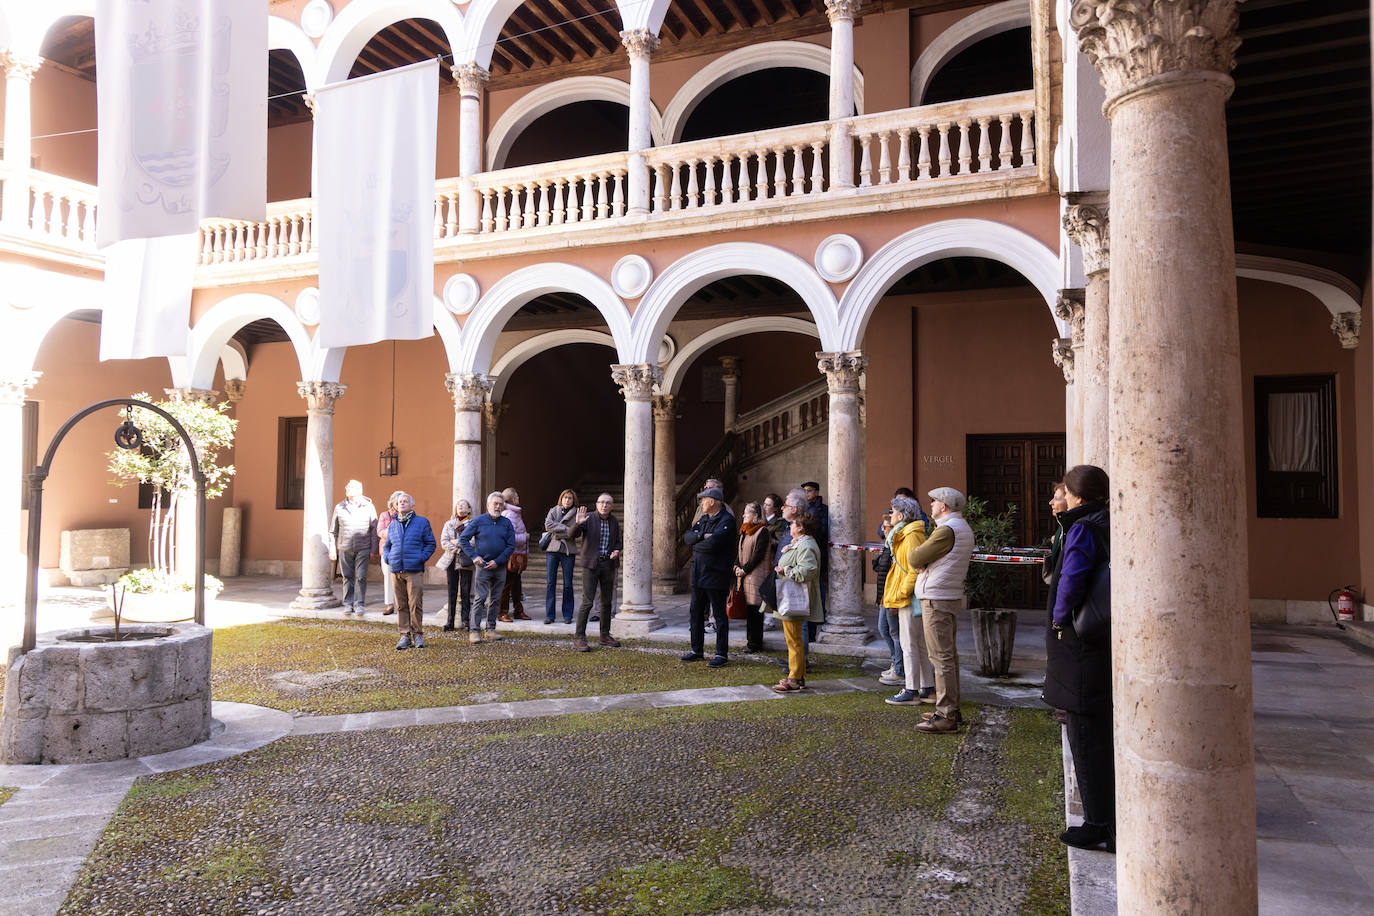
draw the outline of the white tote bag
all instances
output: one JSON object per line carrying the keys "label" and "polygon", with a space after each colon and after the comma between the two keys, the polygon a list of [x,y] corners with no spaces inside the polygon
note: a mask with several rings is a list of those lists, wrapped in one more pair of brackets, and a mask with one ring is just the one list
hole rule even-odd
{"label": "white tote bag", "polygon": [[780,576],[777,580],[777,596],[779,600],[778,614],[785,618],[808,618],[810,613],[809,602],[809,590],[807,586],[785,577]]}

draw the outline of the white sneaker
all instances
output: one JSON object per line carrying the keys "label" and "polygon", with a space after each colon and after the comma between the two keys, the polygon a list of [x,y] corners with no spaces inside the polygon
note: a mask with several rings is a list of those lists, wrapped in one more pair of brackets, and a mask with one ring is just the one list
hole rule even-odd
{"label": "white sneaker", "polygon": [[881,684],[889,686],[904,686],[905,682],[904,678],[885,672],[877,678]]}
{"label": "white sneaker", "polygon": [[881,678],[886,677],[890,677],[895,675],[895,669],[893,666],[889,666],[889,667],[881,672],[879,676]]}

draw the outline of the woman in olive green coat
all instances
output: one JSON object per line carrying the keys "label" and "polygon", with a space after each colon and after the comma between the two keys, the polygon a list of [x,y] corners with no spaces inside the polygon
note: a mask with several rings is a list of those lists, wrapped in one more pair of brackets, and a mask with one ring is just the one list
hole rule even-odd
{"label": "woman in olive green coat", "polygon": [[825,619],[820,587],[821,552],[815,537],[816,529],[814,517],[808,513],[801,513],[791,524],[792,541],[781,552],[775,570],[778,576],[779,605],[783,603],[784,579],[805,587],[808,598],[808,609],[805,614],[790,615],[774,612],[777,619],[781,620],[788,648],[789,674],[772,687],[774,691],[785,694],[799,691],[805,688],[805,665],[806,661],[804,623],[808,621],[818,625]]}

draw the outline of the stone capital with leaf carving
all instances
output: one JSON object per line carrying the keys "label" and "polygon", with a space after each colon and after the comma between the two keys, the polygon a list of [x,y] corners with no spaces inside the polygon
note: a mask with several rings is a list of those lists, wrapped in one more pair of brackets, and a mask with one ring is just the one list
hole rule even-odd
{"label": "stone capital with leaf carving", "polygon": [[1072,347],[1081,348],[1084,344],[1085,310],[1085,292],[1081,289],[1061,289],[1058,294],[1055,306],[1055,316],[1068,324],[1071,331]]}
{"label": "stone capital with leaf carving", "polygon": [[832,26],[839,21],[852,21],[856,19],[861,5],[860,0],[825,0],[826,14]]}
{"label": "stone capital with leaf carving", "polygon": [[450,373],[445,375],[445,387],[450,392],[456,410],[481,410],[494,386],[493,380],[486,376],[469,373]]}
{"label": "stone capital with leaf carving", "polygon": [[25,55],[9,50],[0,50],[0,67],[8,79],[21,79],[27,82],[31,82],[45,60],[41,57]]}
{"label": "stone capital with leaf carving", "polygon": [[662,382],[663,375],[661,367],[655,364],[612,365],[612,379],[619,388],[626,401],[650,401],[654,395],[654,388]]}
{"label": "stone capital with leaf carving", "polygon": [[342,383],[315,381],[299,381],[297,385],[298,394],[307,401],[307,408],[309,412],[328,413],[332,414],[336,401],[344,395],[348,386]]}
{"label": "stone capital with leaf carving", "polygon": [[655,420],[671,422],[675,419],[676,401],[676,395],[657,395],[652,398],[652,407]]}
{"label": "stone capital with leaf carving", "polygon": [[862,377],[868,360],[861,350],[840,352],[817,352],[818,368],[827,378],[829,390],[832,394],[849,392],[858,394]]}
{"label": "stone capital with leaf carving", "polygon": [[485,401],[482,405],[484,427],[489,436],[494,436],[498,429],[500,420],[509,406],[504,403]]}
{"label": "stone capital with leaf carving", "polygon": [[451,70],[452,76],[461,91],[466,94],[480,93],[490,79],[490,72],[476,63],[470,62],[455,66]]}
{"label": "stone capital with leaf carving", "polygon": [[620,32],[621,43],[626,49],[631,60],[642,60],[647,61],[660,45],[660,39],[655,33],[647,29],[634,29]]}
{"label": "stone capital with leaf carving", "polygon": [[1087,195],[1069,194],[1063,217],[1063,226],[1070,239],[1082,250],[1084,273],[1089,276],[1108,271],[1110,267],[1109,206],[1104,194]]}
{"label": "stone capital with leaf carving", "polygon": [[1169,74],[1209,72],[1226,76],[1234,68],[1236,51],[1239,46],[1237,0],[1074,0],[1070,10],[1070,24],[1078,36],[1080,49],[1095,63],[1107,92],[1108,104],[1116,97],[1138,87],[1147,80]]}
{"label": "stone capital with leaf carving", "polygon": [[246,380],[242,379],[226,379],[224,382],[224,393],[226,401],[234,403],[242,399],[246,392]]}
{"label": "stone capital with leaf carving", "polygon": [[1052,357],[1056,365],[1061,368],[1066,384],[1073,384],[1074,377],[1075,360],[1071,338],[1053,338],[1052,343]]}
{"label": "stone capital with leaf carving", "polygon": [[0,377],[0,406],[19,407],[23,405],[29,392],[41,376],[42,372],[31,372],[10,376]]}
{"label": "stone capital with leaf carving", "polygon": [[219,392],[214,390],[193,388],[165,388],[164,392],[167,400],[174,402],[191,403],[197,403],[208,406],[213,405]]}
{"label": "stone capital with leaf carving", "polygon": [[1354,349],[1358,347],[1362,316],[1361,311],[1347,311],[1333,315],[1331,329],[1344,349]]}

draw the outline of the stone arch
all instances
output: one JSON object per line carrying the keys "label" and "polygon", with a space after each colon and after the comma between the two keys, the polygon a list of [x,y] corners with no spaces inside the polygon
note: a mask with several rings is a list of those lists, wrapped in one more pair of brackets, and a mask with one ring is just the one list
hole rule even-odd
{"label": "stone arch", "polygon": [[90,309],[103,312],[106,304],[103,281],[45,271],[25,265],[0,265],[0,288],[4,288],[12,308],[4,323],[7,346],[11,348],[8,366],[16,372],[28,371],[33,368],[44,340],[57,323],[75,311]]}
{"label": "stone arch", "polygon": [[910,105],[920,106],[931,80],[941,67],[962,51],[982,40],[1003,32],[1031,26],[1031,10],[1029,0],[1005,0],[965,16],[938,35],[919,56],[911,71],[910,84]]}
{"label": "stone arch", "polygon": [[799,257],[782,249],[758,243],[736,242],[717,245],[686,255],[664,270],[643,297],[633,317],[633,337],[627,363],[645,363],[655,359],[655,348],[680,306],[695,292],[715,280],[738,275],[764,275],[782,282],[799,295],[812,315],[824,350],[838,349],[840,331],[834,294],[810,264]]}
{"label": "stone arch", "polygon": [[[321,380],[337,381],[342,359],[342,350],[317,352],[312,340],[293,310],[276,297],[259,293],[246,293],[229,297],[211,307],[196,323],[190,332],[187,352],[185,386],[206,389],[213,388],[214,375],[225,347],[236,332],[249,322],[266,318],[274,321],[287,333],[296,355],[302,379],[322,379],[312,370],[334,368],[334,375]],[[331,361],[327,355],[337,351],[337,359]]]}
{"label": "stone arch", "polygon": [[820,335],[815,323],[785,316],[762,316],[743,319],[717,326],[687,343],[681,349],[664,369],[663,381],[659,387],[663,393],[676,395],[689,368],[696,358],[711,347],[723,341],[754,333],[783,332],[802,334],[819,339]]}
{"label": "stone arch", "polygon": [[1238,253],[1236,257],[1236,276],[1294,287],[1307,292],[1323,304],[1333,317],[1344,312],[1361,312],[1361,295],[1359,287],[1342,275],[1321,267],[1291,260]]}
{"label": "stone arch", "polygon": [[442,29],[453,53],[464,47],[465,37],[464,17],[449,0],[352,0],[331,22],[318,46],[314,73],[307,72],[307,84],[312,88],[346,80],[354,62],[366,43],[382,29],[396,22],[413,18],[429,19],[438,23]]}
{"label": "stone arch", "polygon": [[[663,132],[666,143],[677,143],[688,119],[699,103],[715,89],[736,78],[766,69],[791,68],[811,70],[829,76],[830,52],[826,46],[798,41],[773,41],[747,46],[726,54],[708,64],[687,80],[666,108],[663,115]],[[864,113],[864,81],[857,65],[854,69],[854,99],[858,113]]]}
{"label": "stone arch", "polygon": [[596,344],[616,350],[615,341],[609,333],[588,329],[565,329],[540,334],[518,343],[497,360],[489,374],[494,380],[491,396],[492,402],[500,402],[512,374],[523,364],[538,355],[554,348],[568,344],[583,343]]}
{"label": "stone arch", "polygon": [[31,4],[15,16],[13,32],[14,49],[27,54],[38,55],[52,27],[67,17],[85,17],[94,19],[96,15],[96,0],[53,0],[53,2],[42,4]]}
{"label": "stone arch", "polygon": [[278,16],[268,16],[268,50],[278,49],[290,51],[296,59],[307,82],[307,89],[317,88],[317,84],[310,82],[317,75],[317,53],[315,45],[297,24]]}
{"label": "stone arch", "polygon": [[451,371],[484,374],[489,369],[496,340],[508,319],[533,298],[551,292],[568,292],[584,297],[596,308],[606,322],[619,359],[623,362],[630,351],[631,323],[626,306],[606,281],[584,268],[569,264],[553,262],[534,265],[518,270],[502,278],[483,295],[463,326],[456,360],[451,363]]}
{"label": "stone arch", "polygon": [[[495,45],[501,31],[512,12],[523,4],[524,0],[473,0],[467,11],[464,44],[454,46],[463,50],[456,59],[465,62],[473,62],[484,68],[489,68]],[[620,0],[617,0],[617,12],[624,24],[625,13],[620,7]],[[626,0],[628,5],[632,6],[640,0]],[[632,27],[623,24],[622,28]]]}
{"label": "stone arch", "polygon": [[998,261],[1015,269],[1025,276],[1042,296],[1062,336],[1066,328],[1054,314],[1059,278],[1059,262],[1056,253],[1025,232],[1000,223],[978,219],[957,219],[938,222],[909,231],[887,243],[868,260],[848,286],[839,304],[840,345],[827,349],[853,350],[861,348],[868,320],[889,287],[907,272],[932,261],[950,257],[980,257]]}
{"label": "stone arch", "polygon": [[[522,132],[541,116],[570,103],[582,101],[605,101],[623,104],[628,107],[630,103],[630,90],[627,82],[609,77],[587,76],[566,78],[536,88],[522,97],[503,113],[491,130],[486,143],[486,161],[488,170],[502,169],[509,151]],[[651,106],[651,134],[655,145],[664,145],[663,117],[655,106]]]}

